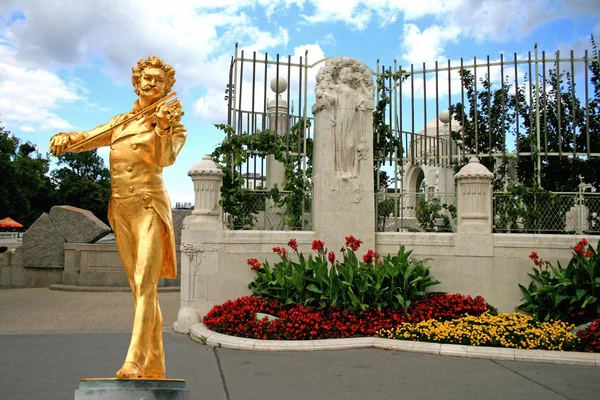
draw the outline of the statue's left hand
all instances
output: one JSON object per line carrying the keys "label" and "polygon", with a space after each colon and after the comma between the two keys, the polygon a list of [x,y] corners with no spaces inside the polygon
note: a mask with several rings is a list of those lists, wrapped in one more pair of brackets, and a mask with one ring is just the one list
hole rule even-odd
{"label": "statue's left hand", "polygon": [[177,99],[173,101],[168,103],[164,103],[158,106],[155,114],[158,127],[163,130],[168,130],[171,126],[172,121],[179,121],[184,114],[182,110],[183,106],[179,100]]}
{"label": "statue's left hand", "polygon": [[53,155],[57,157],[64,153],[67,147],[71,144],[70,135],[66,133],[61,132],[53,136],[50,141],[49,148]]}

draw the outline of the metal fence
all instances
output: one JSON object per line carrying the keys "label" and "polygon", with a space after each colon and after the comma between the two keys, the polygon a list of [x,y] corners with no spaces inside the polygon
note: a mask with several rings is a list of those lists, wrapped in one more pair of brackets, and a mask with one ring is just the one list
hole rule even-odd
{"label": "metal fence", "polygon": [[[377,62],[376,76],[385,76],[389,105],[386,110],[386,121],[403,145],[391,158],[428,165],[442,165],[445,160],[459,160],[476,156],[482,158],[499,157],[498,150],[502,147],[517,158],[523,156],[562,156],[585,157],[600,156],[600,148],[594,146],[590,121],[594,116],[589,107],[593,91],[589,65],[598,62],[598,57],[590,57],[586,49],[582,57],[576,57],[572,50],[566,58],[557,51],[554,57],[547,57],[545,50],[539,55],[536,48],[533,57],[531,51],[524,57],[514,53],[511,60],[506,60],[502,53],[495,62],[488,56],[484,61],[474,58],[472,63],[448,60],[446,66],[435,61],[434,66],[420,65],[400,66],[395,59],[392,65],[384,66]],[[535,151],[531,149],[524,151],[521,137],[530,136],[536,141]],[[457,112],[449,118],[440,121],[440,112],[451,109]],[[448,140],[454,130],[455,146],[449,145]],[[500,136],[505,142],[496,144],[493,136]],[[457,104],[465,105],[464,113],[458,112]],[[471,86],[471,94],[465,86]],[[378,92],[376,102],[381,98]],[[497,109],[492,109],[494,101]]]}
{"label": "metal fence", "polygon": [[[250,200],[240,204],[240,209],[236,216],[224,213],[224,223],[227,228],[233,230],[312,230],[311,207],[311,193],[305,193],[299,196],[292,193],[283,192],[275,198],[266,191],[253,190],[246,193]],[[305,210],[299,210],[302,206]]]}
{"label": "metal fence", "polygon": [[376,203],[377,231],[384,232],[400,232],[404,231],[419,232],[456,232],[457,220],[456,193],[395,193],[376,193],[375,199]]}
{"label": "metal fence", "polygon": [[[234,133],[239,135],[243,133],[254,135],[259,131],[268,129],[276,131],[285,138],[287,157],[291,154],[290,132],[293,126],[297,124],[301,125],[297,148],[307,148],[300,143],[312,137],[312,117],[308,115],[308,72],[313,65],[308,65],[308,52],[298,58],[298,62],[292,62],[292,57],[288,56],[284,62],[278,53],[273,61],[269,59],[269,55],[265,53],[263,58],[258,59],[255,51],[249,58],[244,50],[239,51],[236,43],[235,54],[230,65],[229,78],[225,98],[228,103],[228,125],[234,129]],[[250,176],[265,177],[265,156],[254,152],[240,173]],[[301,171],[306,172],[306,153],[296,154],[302,158]],[[278,87],[276,83],[282,79],[286,81]],[[273,93],[268,93],[269,87]],[[269,114],[269,108],[274,110]],[[284,125],[279,121],[284,120]]]}
{"label": "metal fence", "polygon": [[[553,160],[562,159],[597,160],[600,155],[600,106],[598,101],[600,68],[597,55],[590,57],[588,50],[576,57],[574,52],[549,54],[535,50],[524,55],[499,56],[496,60],[487,57],[483,60],[449,60],[445,63],[400,66],[395,60],[386,66],[378,61],[374,76],[380,83],[375,102],[386,102],[381,120],[393,138],[395,145],[384,147],[375,155],[377,203],[379,209],[386,190],[401,194],[394,199],[396,211],[400,199],[410,202],[416,192],[454,192],[453,174],[474,155],[496,175],[494,183],[497,190],[519,182],[520,174],[527,168],[529,178],[541,183],[542,172]],[[593,194],[559,193],[554,195],[526,197],[517,201],[505,193],[494,193],[494,228],[496,232],[575,232],[596,231],[598,227],[597,195]],[[377,210],[378,229],[385,231],[399,229],[422,229],[413,215],[408,219],[397,213],[392,216],[383,216]],[[377,133],[387,131],[375,127]]]}
{"label": "metal fence", "polygon": [[539,192],[520,195],[504,193],[494,193],[493,202],[494,232],[505,233],[547,233],[600,234],[600,193],[577,192],[567,193]]}
{"label": "metal fence", "polygon": [[[291,56],[284,58],[277,54],[273,60],[267,53],[258,57],[255,51],[249,55],[236,44],[235,53],[230,65],[229,82],[225,91],[225,99],[228,104],[228,124],[236,135],[248,134],[254,137],[259,131],[269,130],[278,134],[283,138],[285,145],[284,157],[296,163],[293,173],[309,183],[311,179],[309,162],[307,158],[307,142],[312,139],[312,118],[309,114],[309,99],[313,92],[308,92],[309,71],[314,65],[308,65],[308,50],[304,55],[293,60]],[[229,222],[230,229],[257,229],[277,230],[282,229],[310,229],[310,208],[306,204],[296,210],[300,214],[292,218],[288,207],[287,211],[288,217],[296,221],[306,221],[300,224],[280,224],[278,212],[272,203],[267,211],[255,211],[265,207],[263,199],[266,194],[261,190],[270,189],[276,184],[281,190],[283,181],[268,174],[269,162],[266,155],[250,145],[247,149],[249,154],[248,160],[237,170],[244,180],[244,187],[254,191],[255,205],[251,203],[242,205],[252,217],[253,224]],[[312,196],[307,193],[306,198]]]}
{"label": "metal fence", "polygon": [[[381,123],[388,127],[394,142],[374,152],[376,187],[380,188],[376,196],[378,229],[383,231],[411,229],[424,230],[415,218],[412,226],[402,210],[413,206],[413,214],[418,206],[415,194],[423,189],[427,193],[454,192],[453,173],[472,156],[478,156],[486,166],[496,173],[501,165],[522,167],[520,160],[529,160],[528,168],[534,169],[539,184],[542,167],[553,158],[575,158],[587,160],[600,158],[599,115],[595,101],[595,82],[590,67],[598,63],[598,57],[590,57],[587,51],[579,58],[573,53],[548,55],[535,52],[492,59],[466,61],[462,59],[443,63],[402,66],[395,61],[386,67],[378,61],[373,77],[384,85],[376,91],[375,101],[386,100]],[[269,128],[283,136],[286,144],[286,157],[298,157],[297,172],[310,181],[310,166],[305,152],[306,142],[314,137],[308,103],[313,101],[313,89],[309,87],[309,71],[324,59],[308,65],[308,53],[296,59],[244,53],[236,46],[235,55],[232,59],[225,99],[228,104],[228,122],[236,136],[245,133],[252,135]],[[258,190],[271,187],[265,155],[250,148],[250,158],[238,171],[244,178],[246,187]],[[513,232],[516,228],[505,221],[506,217],[498,217],[497,229]],[[515,168],[509,167],[503,180],[516,182]],[[506,201],[498,193],[497,207],[511,208]],[[412,167],[413,180],[408,177],[409,165],[423,170],[417,173]],[[290,135],[293,125],[301,127],[297,136]],[[311,214],[303,207],[300,219],[304,220]],[[456,205],[454,201],[441,199],[439,204]],[[380,130],[376,129],[375,141],[379,141]],[[394,212],[381,214],[390,207]],[[298,140],[295,147],[291,140]]]}

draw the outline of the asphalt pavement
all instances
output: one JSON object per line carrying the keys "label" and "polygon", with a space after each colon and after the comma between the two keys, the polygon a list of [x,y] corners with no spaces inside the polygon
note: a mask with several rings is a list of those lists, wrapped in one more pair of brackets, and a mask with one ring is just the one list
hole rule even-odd
{"label": "asphalt pavement", "polygon": [[[179,303],[179,293],[159,293],[165,321],[164,339],[167,362],[167,377],[185,379],[192,399],[265,399],[546,399],[600,399],[600,383],[598,367],[488,360],[370,349],[298,352],[261,352],[214,348],[194,342],[187,336],[174,333],[170,327],[176,316]],[[130,335],[132,298],[128,293],[93,293],[57,292],[46,289],[13,289],[0,291],[0,399],[72,399],[80,378],[112,377],[123,361]]]}

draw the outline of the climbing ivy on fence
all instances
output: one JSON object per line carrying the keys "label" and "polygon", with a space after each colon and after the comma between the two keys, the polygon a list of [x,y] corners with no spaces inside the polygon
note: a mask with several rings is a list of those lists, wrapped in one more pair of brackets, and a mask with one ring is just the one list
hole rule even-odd
{"label": "climbing ivy on fence", "polygon": [[[308,194],[311,190],[313,139],[306,138],[306,151],[304,151],[304,136],[300,133],[305,121],[300,121],[291,127],[289,138],[290,149],[287,153],[286,138],[268,129],[251,134],[247,133],[236,134],[232,126],[217,123],[215,127],[224,132],[226,136],[219,146],[213,151],[212,158],[221,168],[223,172],[223,184],[221,188],[221,205],[224,211],[232,218],[233,226],[237,228],[250,229],[254,223],[254,214],[263,211],[267,200],[272,199],[276,206],[285,208],[285,224],[291,228],[301,227],[303,211],[310,210],[310,199]],[[263,192],[258,192],[244,187],[244,179],[240,173],[241,167],[248,160],[251,155],[259,155],[263,157],[271,155],[285,166],[285,179],[281,188],[275,187]],[[305,152],[307,159],[306,175],[301,172],[301,154]],[[306,127],[310,126],[310,121],[306,121]]]}

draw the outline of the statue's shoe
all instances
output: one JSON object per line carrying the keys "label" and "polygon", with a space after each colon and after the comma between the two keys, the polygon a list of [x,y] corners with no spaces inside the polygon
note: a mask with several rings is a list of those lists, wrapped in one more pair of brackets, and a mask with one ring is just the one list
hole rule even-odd
{"label": "statue's shoe", "polygon": [[135,362],[126,361],[125,362],[119,371],[117,371],[116,376],[117,378],[126,379],[132,379],[140,378],[144,377],[144,372]]}
{"label": "statue's shoe", "polygon": [[165,371],[160,371],[148,369],[146,369],[144,373],[144,374],[143,378],[152,379],[164,379],[166,374],[165,375]]}
{"label": "statue's shoe", "polygon": [[144,370],[144,378],[155,379],[161,379],[165,378],[166,372],[164,361],[164,357],[158,356],[151,351],[149,351],[147,355]]}

